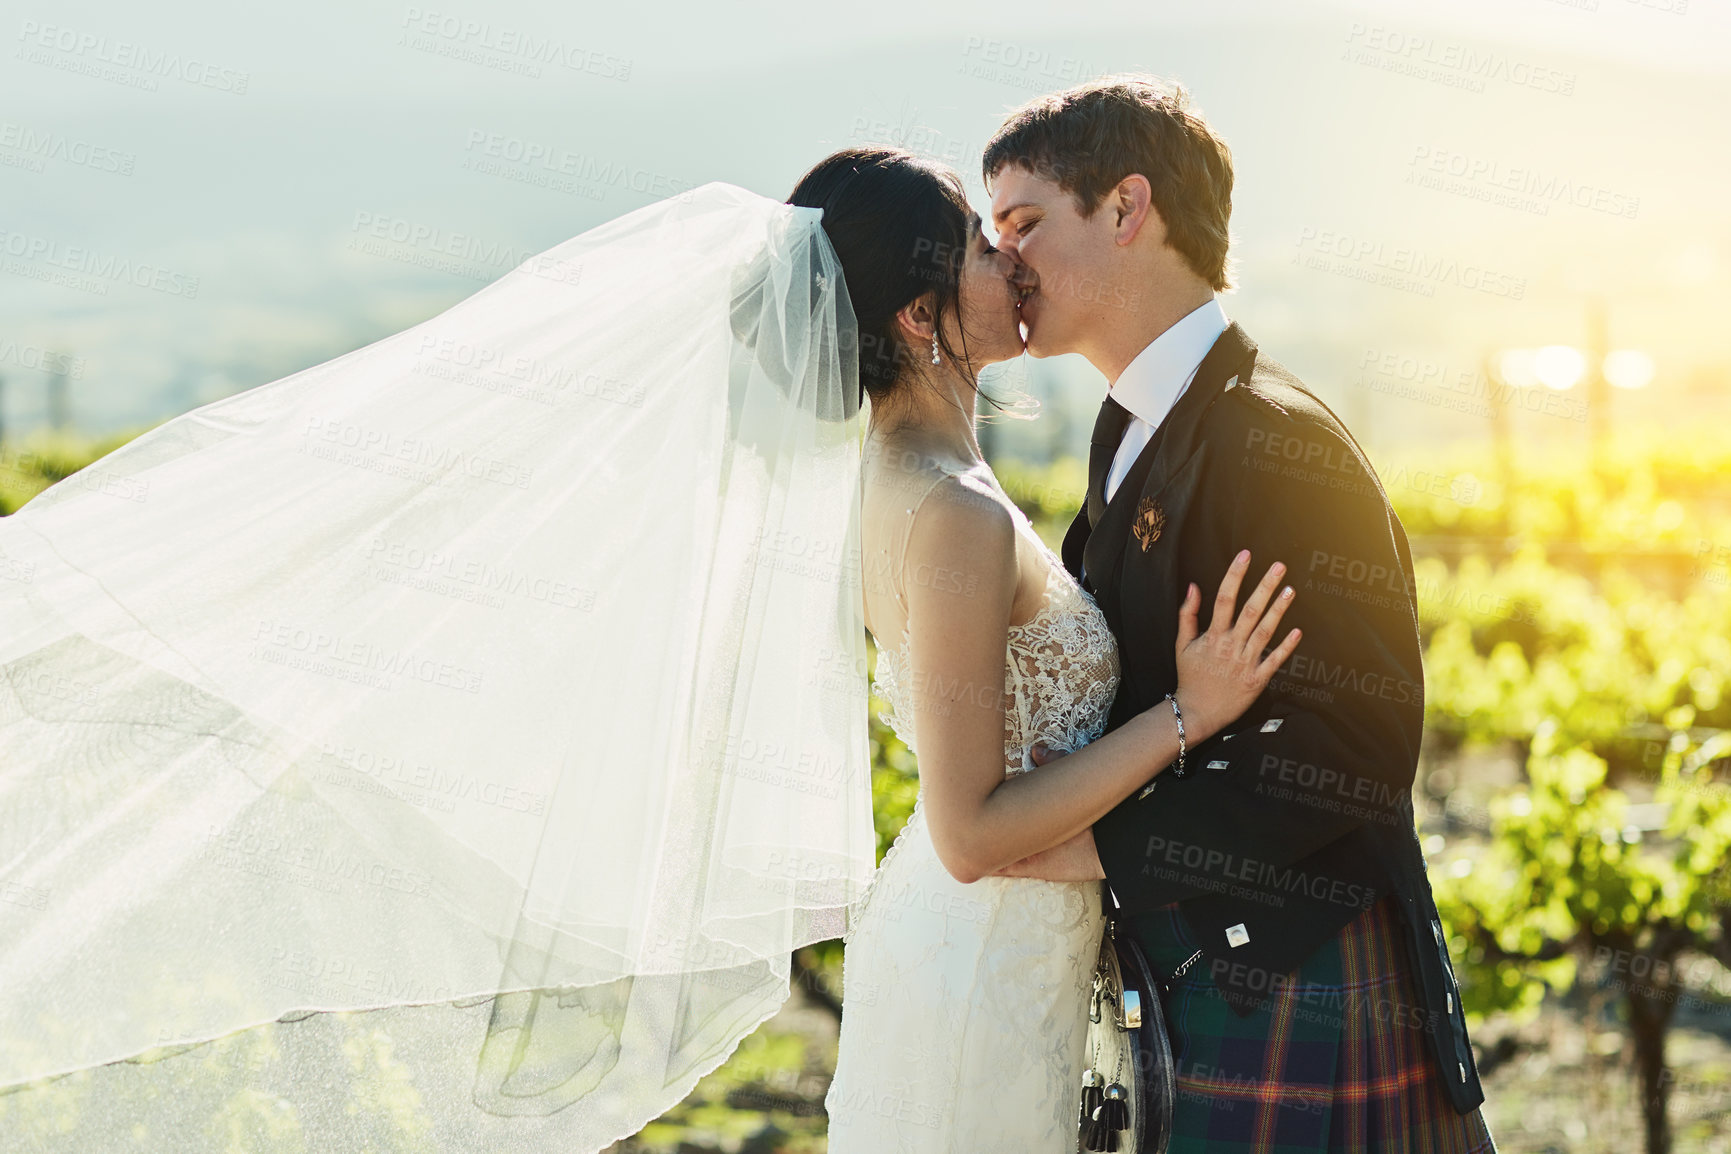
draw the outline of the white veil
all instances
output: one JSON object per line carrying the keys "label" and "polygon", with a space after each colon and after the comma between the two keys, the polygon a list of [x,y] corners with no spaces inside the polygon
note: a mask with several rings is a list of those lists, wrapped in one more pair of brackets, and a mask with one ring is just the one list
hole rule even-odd
{"label": "white veil", "polygon": [[0,525],[0,1146],[14,1152],[148,1150],[589,1152],[635,1132],[682,1097],[788,997],[790,951],[843,933],[874,867],[858,536],[860,407],[846,287],[820,213],[713,183],[610,222],[548,250],[439,316],[355,352],[176,417],[50,488]]}

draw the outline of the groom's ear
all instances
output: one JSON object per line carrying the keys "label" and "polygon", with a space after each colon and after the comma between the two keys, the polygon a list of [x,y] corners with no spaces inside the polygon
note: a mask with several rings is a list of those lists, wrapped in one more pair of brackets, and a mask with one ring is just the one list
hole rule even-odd
{"label": "groom's ear", "polygon": [[1152,203],[1151,185],[1146,177],[1138,173],[1131,173],[1123,178],[1104,198],[1101,209],[1111,214],[1115,243],[1121,246],[1128,245],[1146,229],[1152,229],[1157,244],[1164,242],[1165,225]]}

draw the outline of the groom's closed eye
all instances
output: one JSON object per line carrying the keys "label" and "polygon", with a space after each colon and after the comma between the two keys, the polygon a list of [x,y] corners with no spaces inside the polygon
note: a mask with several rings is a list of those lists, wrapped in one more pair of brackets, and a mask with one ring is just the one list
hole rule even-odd
{"label": "groom's closed eye", "polygon": [[1000,230],[1010,230],[1019,236],[1026,235],[1029,230],[1042,219],[1042,214],[1032,205],[1025,204],[1013,206],[1000,218]]}

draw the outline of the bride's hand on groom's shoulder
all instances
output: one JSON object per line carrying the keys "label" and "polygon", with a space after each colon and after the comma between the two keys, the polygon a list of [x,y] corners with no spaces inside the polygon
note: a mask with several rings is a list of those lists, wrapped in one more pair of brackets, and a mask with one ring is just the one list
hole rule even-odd
{"label": "bride's hand on groom's shoulder", "polygon": [[1176,652],[1178,686],[1175,692],[1189,743],[1198,743],[1219,732],[1249,708],[1284,662],[1292,655],[1302,634],[1294,628],[1273,652],[1266,652],[1284,614],[1296,595],[1291,586],[1279,588],[1286,566],[1275,561],[1238,612],[1237,603],[1242,580],[1250,565],[1251,553],[1243,549],[1232,562],[1220,583],[1207,631],[1199,630],[1200,590],[1191,582],[1181,607]]}

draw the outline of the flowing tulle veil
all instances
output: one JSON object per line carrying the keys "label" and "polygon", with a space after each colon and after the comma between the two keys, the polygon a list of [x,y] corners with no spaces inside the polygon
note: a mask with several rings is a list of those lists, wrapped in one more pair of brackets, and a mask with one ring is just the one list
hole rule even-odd
{"label": "flowing tulle veil", "polygon": [[0,1149],[17,1150],[594,1152],[677,1102],[789,996],[789,952],[846,931],[874,865],[858,544],[860,405],[845,281],[815,211],[712,183],[560,243],[435,318],[342,357],[174,418],[47,490],[0,525]]}

